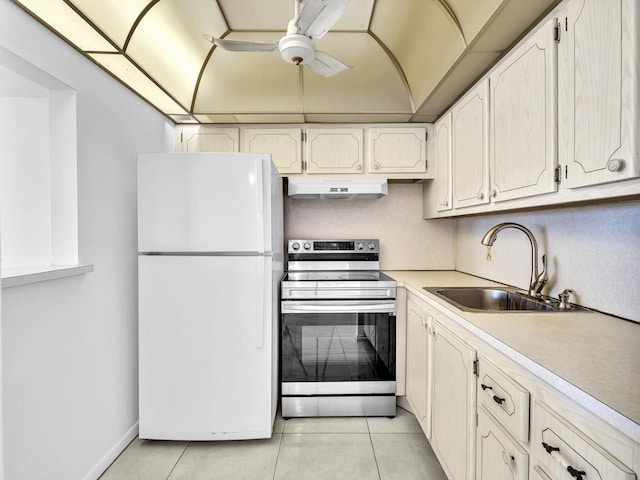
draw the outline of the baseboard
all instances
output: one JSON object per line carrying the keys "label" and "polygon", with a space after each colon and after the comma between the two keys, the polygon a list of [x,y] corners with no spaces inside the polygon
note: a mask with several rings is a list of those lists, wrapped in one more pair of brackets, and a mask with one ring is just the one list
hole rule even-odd
{"label": "baseboard", "polygon": [[139,424],[137,421],[93,467],[87,473],[82,480],[97,480],[138,434],[139,428]]}

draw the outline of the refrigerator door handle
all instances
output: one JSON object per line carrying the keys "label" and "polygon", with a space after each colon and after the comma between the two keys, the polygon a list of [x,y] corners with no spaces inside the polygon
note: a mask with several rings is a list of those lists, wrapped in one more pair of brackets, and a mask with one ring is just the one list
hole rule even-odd
{"label": "refrigerator door handle", "polygon": [[263,162],[261,158],[257,158],[255,161],[256,167],[256,186],[255,190],[256,194],[257,218],[257,247],[259,253],[265,253],[265,230],[264,205],[265,201],[264,194]]}

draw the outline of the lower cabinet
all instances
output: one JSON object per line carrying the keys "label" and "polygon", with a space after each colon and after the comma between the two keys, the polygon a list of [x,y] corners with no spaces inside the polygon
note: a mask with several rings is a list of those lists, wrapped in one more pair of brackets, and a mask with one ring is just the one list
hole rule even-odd
{"label": "lower cabinet", "polygon": [[640,480],[634,471],[640,471],[640,445],[578,404],[466,328],[459,320],[449,316],[426,297],[414,292],[407,292],[407,328],[406,397],[449,480]]}
{"label": "lower cabinet", "polygon": [[477,480],[528,480],[529,459],[526,450],[503,429],[498,422],[484,407],[479,407],[478,412],[477,447]]}
{"label": "lower cabinet", "polygon": [[432,316],[409,296],[407,303],[407,333],[406,384],[406,397],[412,408],[413,412],[428,439],[431,435],[430,393],[429,369],[430,361],[429,334]]}
{"label": "lower cabinet", "polygon": [[474,364],[477,352],[437,322],[434,321],[432,328],[432,360],[431,364],[432,394],[431,445],[439,460],[449,480],[475,480],[474,453],[475,449],[476,407],[476,376],[474,372]]}
{"label": "lower cabinet", "polygon": [[637,480],[636,475],[619,460],[597,443],[594,439],[587,436],[549,407],[540,402],[536,402],[534,406],[534,416],[535,422],[532,452],[538,468],[547,472],[552,479],[562,480],[573,478],[579,480]]}

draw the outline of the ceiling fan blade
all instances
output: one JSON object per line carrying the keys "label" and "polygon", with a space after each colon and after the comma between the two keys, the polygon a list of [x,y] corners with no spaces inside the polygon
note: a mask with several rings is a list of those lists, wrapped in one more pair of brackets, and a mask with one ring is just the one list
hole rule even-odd
{"label": "ceiling fan blade", "polygon": [[325,77],[330,77],[352,68],[352,67],[346,65],[339,60],[327,53],[320,51],[316,51],[313,61],[304,65],[308,67],[313,71],[318,74]]}
{"label": "ceiling fan blade", "polygon": [[321,38],[340,18],[343,14],[350,0],[306,0],[303,8],[295,22],[297,29],[296,33],[305,35],[314,38]]}
{"label": "ceiling fan blade", "polygon": [[245,52],[273,51],[278,49],[278,43],[264,43],[241,41],[222,39],[203,34],[203,37],[207,40],[223,49],[228,51]]}

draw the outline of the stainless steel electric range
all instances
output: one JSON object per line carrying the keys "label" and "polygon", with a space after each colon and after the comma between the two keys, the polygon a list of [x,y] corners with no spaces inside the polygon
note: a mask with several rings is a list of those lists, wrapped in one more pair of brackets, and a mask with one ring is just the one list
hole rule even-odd
{"label": "stainless steel electric range", "polygon": [[281,363],[282,387],[282,417],[329,416],[396,416],[396,282],[379,270],[379,241],[370,239],[350,240],[298,240],[288,241],[288,271],[282,282]]}

